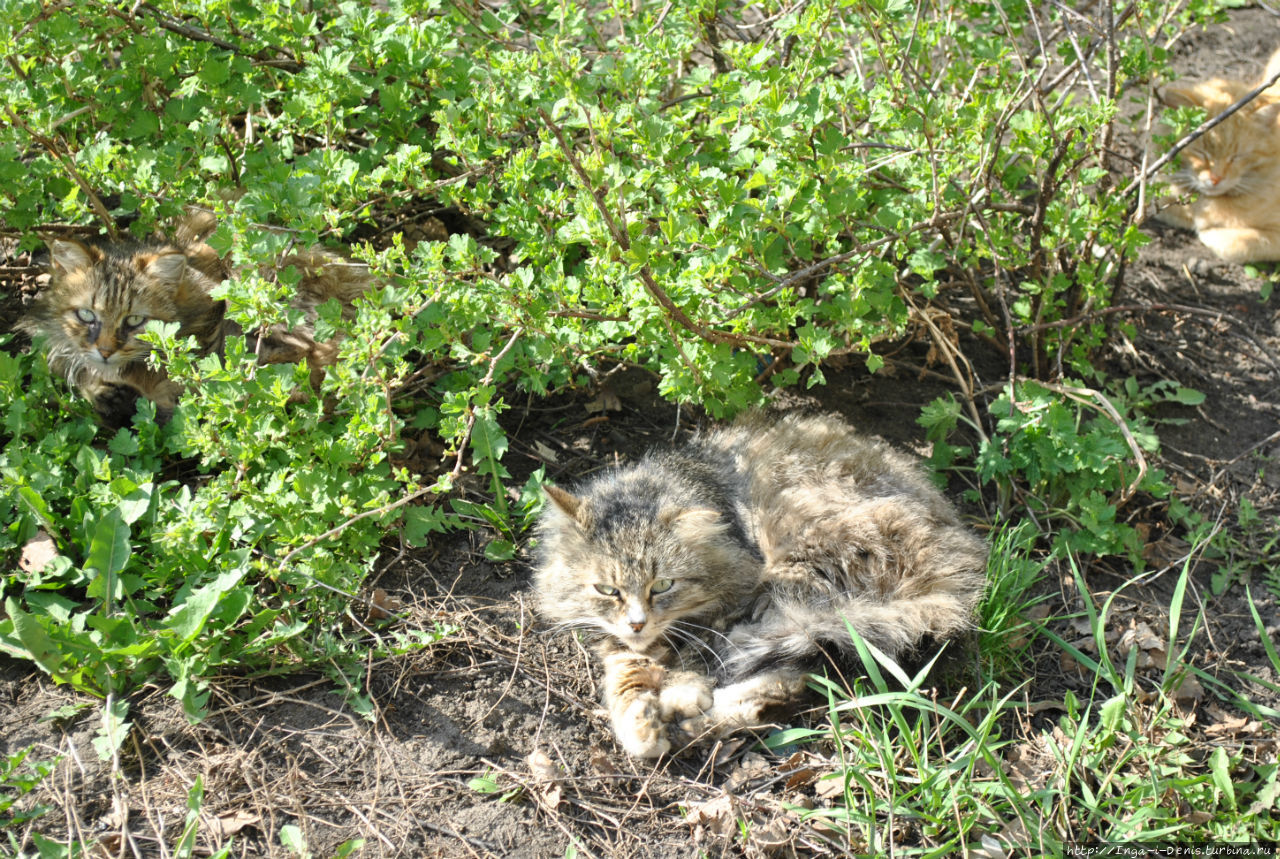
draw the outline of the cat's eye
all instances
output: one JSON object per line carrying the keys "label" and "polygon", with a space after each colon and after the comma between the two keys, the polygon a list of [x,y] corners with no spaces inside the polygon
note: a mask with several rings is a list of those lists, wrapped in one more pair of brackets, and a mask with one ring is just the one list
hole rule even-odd
{"label": "cat's eye", "polygon": [[650,588],[650,594],[659,594],[667,592],[672,588],[674,581],[668,578],[654,580]]}
{"label": "cat's eye", "polygon": [[620,593],[619,588],[603,584],[595,584],[594,587],[596,591],[602,595],[610,597],[617,597]]}
{"label": "cat's eye", "polygon": [[87,324],[91,324],[97,321],[97,316],[91,309],[85,308],[79,308],[74,312],[79,320]]}
{"label": "cat's eye", "polygon": [[136,328],[142,326],[147,321],[147,317],[143,315],[136,315],[130,315],[125,318],[125,325],[131,328]]}

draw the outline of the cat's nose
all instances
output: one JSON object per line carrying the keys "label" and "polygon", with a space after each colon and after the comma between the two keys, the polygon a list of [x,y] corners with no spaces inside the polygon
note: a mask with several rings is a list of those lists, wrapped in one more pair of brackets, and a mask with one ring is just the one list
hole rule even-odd
{"label": "cat's nose", "polygon": [[634,633],[638,633],[644,628],[647,622],[647,614],[643,606],[636,603],[632,603],[627,606],[626,621]]}

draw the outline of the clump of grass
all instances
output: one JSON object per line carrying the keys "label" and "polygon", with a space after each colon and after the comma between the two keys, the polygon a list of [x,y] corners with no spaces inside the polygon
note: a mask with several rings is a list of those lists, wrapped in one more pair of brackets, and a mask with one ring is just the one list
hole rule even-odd
{"label": "clump of grass", "polygon": [[[804,738],[831,747],[832,778],[843,787],[831,805],[808,812],[870,852],[939,857],[973,850],[984,856],[1055,855],[1069,842],[1235,841],[1275,839],[1274,810],[1280,797],[1276,764],[1243,739],[1208,735],[1179,696],[1186,677],[1202,673],[1188,663],[1188,653],[1204,622],[1202,609],[1187,627],[1182,611],[1190,585],[1191,561],[1184,564],[1174,585],[1165,635],[1168,659],[1159,671],[1139,671],[1137,646],[1120,653],[1108,628],[1117,596],[1144,577],[1136,577],[1097,602],[1077,574],[1095,656],[1052,631],[1062,616],[1027,622],[1021,612],[1035,600],[1010,584],[1034,582],[1041,564],[1029,555],[1031,534],[1018,527],[1002,529],[993,541],[992,588],[982,612],[984,627],[976,686],[948,696],[929,686],[936,662],[911,675],[882,654],[860,644],[865,674],[848,687],[822,678],[816,681],[828,697],[828,725]],[[1082,667],[1081,692],[1068,690],[1061,700],[1037,700],[1034,685],[1008,678],[1024,644],[1009,631],[1042,636]],[[1271,664],[1280,672],[1280,654],[1268,640],[1256,608],[1253,615]],[[1225,693],[1260,717],[1280,715],[1253,704],[1218,681]]]}

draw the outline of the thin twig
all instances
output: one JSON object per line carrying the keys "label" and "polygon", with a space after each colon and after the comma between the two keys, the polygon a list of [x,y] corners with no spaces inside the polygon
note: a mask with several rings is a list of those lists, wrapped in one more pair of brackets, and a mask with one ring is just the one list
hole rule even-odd
{"label": "thin twig", "polygon": [[1111,506],[1120,507],[1136,493],[1147,473],[1148,467],[1146,458],[1123,418],[1105,395],[1091,388],[1070,386],[1035,380],[1021,379],[1021,381],[1029,381],[1051,391],[1062,394],[1085,405],[1091,405],[1106,414],[1121,432],[1138,466],[1138,476],[1117,495],[1109,499]]}
{"label": "thin twig", "polygon": [[[45,148],[61,165],[81,189],[89,201],[95,213],[105,226],[109,236],[115,240],[119,235],[114,220],[98,195],[76,168],[73,162],[60,152],[54,140],[34,130],[7,105],[4,109],[12,125],[23,130],[35,141]],[[70,148],[59,135],[65,148],[70,152]]]}
{"label": "thin twig", "polygon": [[1258,96],[1280,80],[1280,70],[1268,79],[1251,90],[1216,116],[1208,119],[1195,129],[1176,142],[1165,155],[1155,161],[1123,190],[1122,195],[1130,194],[1140,183],[1148,181],[1163,167],[1171,161],[1186,147],[1251,102]]}
{"label": "thin twig", "polygon": [[902,296],[917,316],[929,328],[934,343],[946,360],[952,371],[955,383],[960,387],[976,431],[984,442],[990,440],[983,429],[981,417],[976,407],[972,385],[957,363],[957,356],[972,371],[967,358],[936,325],[930,315],[918,308],[907,290],[902,290]]}

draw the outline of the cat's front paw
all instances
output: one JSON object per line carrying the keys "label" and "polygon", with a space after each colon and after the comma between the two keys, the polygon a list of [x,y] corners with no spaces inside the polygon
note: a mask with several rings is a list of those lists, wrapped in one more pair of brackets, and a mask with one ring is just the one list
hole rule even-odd
{"label": "cat's front paw", "polygon": [[721,737],[739,728],[752,726],[759,723],[765,706],[751,695],[743,695],[742,691],[732,686],[715,690],[711,706],[679,722],[680,731],[694,739]]}
{"label": "cat's front paw", "polygon": [[770,711],[787,704],[800,694],[804,687],[804,676],[781,672],[762,675],[715,689],[711,706],[703,712],[681,721],[679,728],[691,737],[722,736],[741,728],[757,727],[767,722],[766,716]]}
{"label": "cat's front paw", "polygon": [[614,732],[618,742],[630,756],[643,758],[657,758],[669,751],[672,745],[667,737],[660,700],[656,694],[646,693],[631,700],[625,705],[614,710],[612,719]]}
{"label": "cat's front paw", "polygon": [[698,678],[693,680],[672,684],[662,689],[660,696],[661,715],[664,722],[670,722],[681,719],[697,716],[712,707],[713,699],[711,681],[707,678]]}

